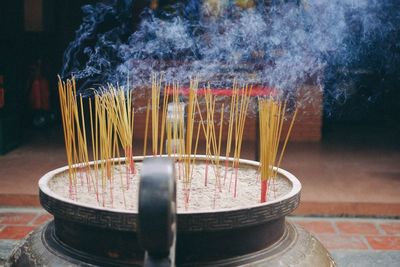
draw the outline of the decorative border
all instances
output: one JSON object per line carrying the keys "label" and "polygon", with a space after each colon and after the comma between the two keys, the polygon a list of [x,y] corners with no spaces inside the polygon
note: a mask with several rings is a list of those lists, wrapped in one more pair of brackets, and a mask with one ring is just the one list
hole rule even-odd
{"label": "decorative border", "polygon": [[[288,179],[292,184],[292,188],[290,192],[282,197],[273,201],[266,203],[262,203],[246,207],[195,212],[179,212],[177,215],[179,232],[216,231],[241,228],[261,224],[276,219],[280,218],[291,213],[299,205],[300,197],[301,185],[297,178],[290,173],[282,169],[278,169],[278,173]],[[90,206],[84,204],[80,204],[54,194],[48,186],[49,180],[55,175],[66,170],[69,167],[63,167],[48,173],[41,178],[39,182],[39,194],[41,205],[56,218],[101,228],[136,232],[137,228],[137,213],[122,210]],[[247,160],[240,160],[240,164],[258,166],[258,162]],[[143,160],[143,157],[134,157],[135,161]],[[203,159],[206,157],[200,154],[199,159]],[[119,162],[126,159],[114,159]]]}

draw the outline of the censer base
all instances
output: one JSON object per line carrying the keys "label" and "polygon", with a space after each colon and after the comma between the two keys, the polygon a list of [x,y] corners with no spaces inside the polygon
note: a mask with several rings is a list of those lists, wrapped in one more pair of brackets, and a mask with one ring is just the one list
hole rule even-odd
{"label": "censer base", "polygon": [[[299,266],[310,267],[308,266],[332,267],[336,266],[328,251],[323,246],[316,238],[302,228],[295,225],[290,222],[286,221],[285,229],[285,233],[277,242],[265,249],[253,253],[211,262],[199,262],[187,263],[177,266],[198,266],[209,267],[214,266],[218,267],[233,266]],[[52,221],[32,233],[13,251],[12,255],[6,263],[6,266],[73,266],[142,266],[142,261],[120,261],[110,258],[101,257],[81,252],[62,243],[55,234],[54,222]]]}

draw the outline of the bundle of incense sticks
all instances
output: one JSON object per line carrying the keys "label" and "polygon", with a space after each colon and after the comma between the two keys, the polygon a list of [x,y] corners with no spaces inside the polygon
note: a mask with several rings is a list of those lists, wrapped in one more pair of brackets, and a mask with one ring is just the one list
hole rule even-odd
{"label": "bundle of incense sticks", "polygon": [[[152,75],[151,98],[147,103],[146,113],[143,156],[147,154],[148,135],[151,131],[151,154],[156,157],[165,153],[174,158],[177,165],[177,179],[182,181],[186,206],[189,202],[192,181],[200,135],[204,134],[206,157],[204,179],[204,187],[211,183],[215,186],[215,194],[223,191],[229,169],[231,173],[227,190],[232,193],[233,197],[237,197],[238,173],[239,163],[247,114],[252,92],[252,86],[245,85],[240,87],[234,82],[231,94],[219,98],[230,98],[228,108],[227,125],[224,129],[224,119],[225,103],[220,102],[209,86],[199,92],[197,79],[191,80],[189,88],[183,94],[178,83],[163,84],[161,76]],[[119,86],[108,85],[102,88],[86,99],[77,94],[74,79],[63,81],[59,80],[58,85],[67,159],[69,168],[68,172],[70,184],[70,199],[77,199],[77,187],[86,186],[89,192],[95,193],[99,204],[105,206],[107,202],[113,204],[114,179],[119,178],[124,201],[126,207],[125,194],[132,184],[132,177],[137,173],[133,158],[134,152],[133,132],[135,124],[132,91]],[[260,126],[260,147],[261,201],[265,203],[269,181],[278,174],[274,166],[280,166],[297,111],[294,112],[289,128],[278,158],[279,144],[284,120],[286,119],[286,102],[271,97],[259,99]],[[115,177],[115,159],[125,155],[125,176]],[[225,155],[225,174],[221,175],[220,164],[220,156],[222,152],[222,137],[224,132],[227,137]],[[91,138],[87,138],[85,118],[90,121],[90,132]],[[208,170],[211,166],[215,174],[211,181],[208,176]],[[232,153],[234,158],[230,169],[228,159]],[[87,150],[91,142],[91,159]],[[93,160],[93,164],[89,164],[89,160]]]}
{"label": "bundle of incense sticks", "polygon": [[259,100],[259,110],[260,152],[260,162],[261,184],[261,202],[267,202],[268,181],[271,179],[275,179],[277,175],[277,171],[281,163],[285,150],[297,113],[297,107],[295,110],[291,120],[290,125],[288,130],[280,152],[279,158],[277,158],[279,149],[284,120],[286,119],[286,101],[282,101],[271,97],[271,98]]}
{"label": "bundle of incense sticks", "polygon": [[233,110],[232,123],[230,120],[229,124],[232,125],[231,129],[231,133],[228,133],[231,137],[230,143],[232,140],[232,133],[233,129],[235,130],[234,139],[234,159],[232,165],[234,171],[231,175],[231,181],[228,186],[231,187],[232,180],[232,176],[235,175],[234,183],[234,187],[233,194],[235,198],[237,195],[237,187],[238,175],[239,161],[241,152],[241,148],[243,139],[243,135],[247,114],[252,88],[252,86],[244,85],[240,91],[240,96],[239,93],[239,89],[234,87],[234,93],[235,97],[232,96],[234,109]]}
{"label": "bundle of incense sticks", "polygon": [[[113,198],[113,167],[115,163],[114,158],[120,157],[120,146],[125,153],[127,174],[125,182],[121,182],[122,186],[122,193],[129,189],[130,179],[129,173],[135,173],[135,165],[133,159],[133,143],[134,111],[132,105],[132,96],[130,91],[120,87],[115,87],[111,85],[94,94],[92,98],[88,98],[92,154],[92,158],[94,162],[91,170],[89,162],[88,143],[86,132],[84,101],[82,95],[77,96],[76,91],[76,87],[74,79],[68,80],[64,83],[60,78],[58,85],[66,151],[69,169],[70,189],[70,196],[72,200],[77,198],[76,191],[78,184],[77,177],[86,176],[86,185],[89,192],[93,191],[96,195],[99,204],[104,206],[106,201],[105,196],[109,186],[110,194],[110,201],[112,204]],[[84,182],[81,178],[80,186],[84,186]]]}
{"label": "bundle of incense sticks", "polygon": [[195,109],[197,101],[197,92],[198,80],[194,80],[190,82],[190,86],[188,98],[187,111],[186,133],[185,140],[185,145],[181,149],[182,152],[184,148],[184,159],[183,157],[184,165],[184,177],[183,181],[185,194],[185,203],[187,207],[189,201],[190,191],[190,187],[192,179],[193,167],[196,157],[192,157],[193,152],[196,156],[198,142],[199,132],[197,135],[196,140],[196,144],[194,150],[193,149],[193,135],[195,116]]}
{"label": "bundle of incense sticks", "polygon": [[[223,102],[220,108],[220,114],[219,129],[217,134],[216,123],[214,116],[216,112],[216,96],[212,94],[210,87],[208,87],[205,91],[204,95],[206,108],[206,119],[207,123],[206,124],[201,116],[201,122],[205,136],[206,146],[206,161],[204,185],[207,186],[208,180],[208,169],[210,162],[215,169],[214,171],[216,180],[214,185],[218,185],[218,189],[221,190],[220,167],[220,159],[222,139],[223,122],[224,114],[224,104]],[[200,116],[201,114],[199,106],[197,105]]]}

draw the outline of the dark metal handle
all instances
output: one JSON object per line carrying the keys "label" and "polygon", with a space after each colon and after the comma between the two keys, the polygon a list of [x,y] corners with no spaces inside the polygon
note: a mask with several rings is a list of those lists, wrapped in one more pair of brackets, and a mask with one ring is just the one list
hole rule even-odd
{"label": "dark metal handle", "polygon": [[176,189],[174,165],[172,160],[165,158],[157,157],[144,160],[140,178],[138,208],[138,233],[139,241],[142,247],[146,252],[145,257],[144,266],[149,267],[154,267],[175,266],[176,219]]}

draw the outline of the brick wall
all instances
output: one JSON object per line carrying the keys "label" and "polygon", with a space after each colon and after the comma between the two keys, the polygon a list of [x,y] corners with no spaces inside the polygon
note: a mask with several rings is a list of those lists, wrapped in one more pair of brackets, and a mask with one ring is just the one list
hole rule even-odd
{"label": "brick wall", "polygon": [[[322,121],[323,95],[321,90],[318,86],[312,85],[305,85],[299,90],[298,99],[298,103],[300,104],[297,117],[291,133],[291,141],[304,142],[319,142],[321,139]],[[288,128],[286,124],[286,129]]]}
{"label": "brick wall", "polygon": [[[317,142],[321,140],[322,116],[322,92],[318,86],[312,85],[305,85],[298,91],[297,103],[300,103],[296,120],[292,130],[291,141],[302,142]],[[135,121],[134,138],[137,140],[144,140],[146,112],[146,106],[147,102],[151,97],[151,89],[139,88],[134,91],[133,95],[135,110]],[[246,141],[254,142],[257,137],[257,130],[258,132],[257,122],[258,118],[255,114],[246,119],[245,129],[243,139]],[[224,117],[225,122],[223,126],[225,130],[223,132],[223,137],[226,138],[228,125],[228,109],[225,109]],[[282,135],[282,139],[286,136],[286,132],[288,128],[291,117],[285,122]],[[229,104],[229,99],[218,98],[218,107],[224,102],[227,107]],[[149,122],[149,130],[148,135],[149,141],[151,136],[151,113],[150,111]],[[219,122],[220,116],[220,108],[215,115],[214,120]],[[255,98],[251,100],[250,106],[258,105]],[[203,118],[205,118],[205,112],[203,112]],[[194,130],[197,130],[196,125]]]}

